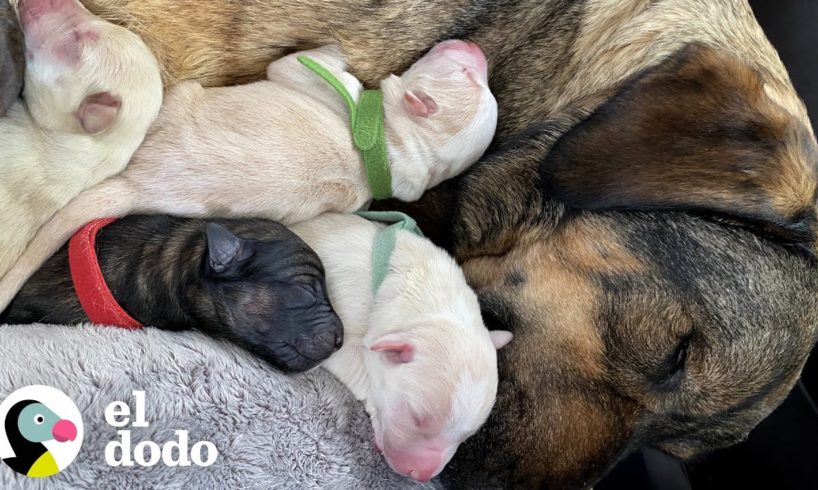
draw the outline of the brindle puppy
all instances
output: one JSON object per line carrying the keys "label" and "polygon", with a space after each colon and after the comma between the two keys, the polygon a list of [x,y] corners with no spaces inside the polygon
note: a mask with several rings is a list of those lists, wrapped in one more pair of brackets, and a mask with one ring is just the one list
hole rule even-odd
{"label": "brindle puppy", "polygon": [[[319,258],[301,239],[278,223],[262,220],[222,220],[210,221],[154,216],[129,216],[104,227],[99,233],[96,241],[100,265],[109,288],[124,310],[143,324],[169,330],[197,329],[212,336],[235,342],[278,367],[288,371],[302,371],[312,368],[335,352],[342,342],[342,326],[327,298],[323,267]],[[0,323],[17,324],[39,322],[62,324],[82,323],[89,321],[75,294],[70,276],[67,246],[54,256],[33,276],[0,317]]]}
{"label": "brindle puppy", "polygon": [[20,95],[22,90],[25,61],[23,46],[23,39],[21,29],[15,13],[7,0],[0,0],[0,116],[3,116]]}
{"label": "brindle puppy", "polygon": [[652,444],[683,457],[739,440],[783,399],[796,378],[817,333],[815,241],[816,143],[806,113],[783,67],[744,0],[521,0],[517,1],[443,0],[389,2],[228,0],[87,0],[90,9],[140,32],[164,63],[167,79],[198,79],[213,85],[260,78],[268,60],[293,50],[339,41],[355,74],[371,84],[390,72],[400,72],[440,39],[467,38],[479,43],[489,58],[491,84],[500,108],[495,152],[462,178],[443,186],[411,209],[435,238],[454,252],[480,294],[488,316],[514,330],[518,342],[501,355],[501,384],[497,409],[487,427],[458,452],[448,482],[487,484],[489,474],[522,485],[589,486],[623,455],[642,444]]}

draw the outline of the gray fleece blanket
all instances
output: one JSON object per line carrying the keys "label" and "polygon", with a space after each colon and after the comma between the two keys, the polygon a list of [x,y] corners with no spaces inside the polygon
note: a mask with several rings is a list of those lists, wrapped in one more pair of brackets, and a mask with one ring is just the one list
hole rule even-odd
{"label": "gray fleece blanket", "polygon": [[[364,409],[332,375],[320,369],[302,375],[285,376],[237,347],[192,332],[174,333],[151,328],[135,331],[106,327],[63,327],[36,325],[32,326],[0,326],[0,401],[17,388],[37,383],[57,387],[73,399],[82,413],[85,431],[81,452],[73,464],[57,475],[39,480],[21,477],[0,462],[0,488],[164,488],[245,488],[379,488],[434,488],[438,485],[421,485],[394,474],[373,447],[371,427]],[[161,463],[151,467],[112,468],[105,464],[104,450],[108,442],[117,439],[117,430],[105,421],[104,408],[117,399],[134,405],[131,393],[135,390],[145,390],[148,428],[131,428],[133,444],[150,439],[160,444],[175,439],[174,430],[188,430],[191,443],[202,440],[213,442],[220,453],[215,463],[208,467],[168,467]]]}

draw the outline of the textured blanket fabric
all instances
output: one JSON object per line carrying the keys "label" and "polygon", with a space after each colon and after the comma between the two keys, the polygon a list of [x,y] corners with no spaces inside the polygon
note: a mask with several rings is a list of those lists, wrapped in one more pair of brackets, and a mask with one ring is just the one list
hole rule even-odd
{"label": "textured blanket fabric", "polygon": [[[237,347],[191,332],[177,333],[148,328],[134,332],[110,327],[63,327],[37,325],[31,326],[0,326],[0,401],[17,388],[33,384],[46,384],[62,390],[75,401],[83,415],[85,437],[78,459],[61,473],[43,480],[26,479],[0,463],[0,488],[232,488],[379,488],[433,488],[437,485],[421,485],[394,474],[373,447],[371,429],[364,409],[333,376],[320,369],[301,375],[285,376]],[[217,460],[211,467],[172,468],[160,463],[150,468],[112,468],[105,464],[104,452],[107,442],[117,439],[117,429],[105,422],[104,407],[119,399],[134,407],[133,390],[145,390],[147,428],[132,428],[132,445],[149,439],[160,444],[175,439],[174,430],[189,430],[190,444],[202,440],[212,441],[220,452]]]}

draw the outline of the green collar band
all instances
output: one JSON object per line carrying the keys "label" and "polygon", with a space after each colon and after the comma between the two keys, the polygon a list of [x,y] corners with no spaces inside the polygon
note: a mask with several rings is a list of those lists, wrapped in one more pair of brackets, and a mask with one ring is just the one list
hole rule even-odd
{"label": "green collar band", "polygon": [[372,256],[372,289],[373,297],[376,296],[389,270],[390,259],[396,244],[397,233],[402,230],[410,231],[422,237],[424,236],[414,219],[402,212],[378,211],[362,211],[355,214],[369,220],[389,224],[377,232],[374,240]]}
{"label": "green collar band", "polygon": [[381,90],[362,90],[359,102],[356,104],[344,85],[326,68],[311,58],[302,55],[297,57],[298,61],[323,79],[343,98],[349,110],[353,141],[355,146],[361,154],[371,191],[376,200],[392,198],[392,182],[385,136],[383,97]]}

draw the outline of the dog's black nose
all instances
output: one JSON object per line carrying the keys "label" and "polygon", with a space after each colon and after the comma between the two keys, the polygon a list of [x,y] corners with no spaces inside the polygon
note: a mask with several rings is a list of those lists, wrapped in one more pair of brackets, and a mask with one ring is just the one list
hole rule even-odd
{"label": "dog's black nose", "polygon": [[336,334],[335,337],[335,341],[334,346],[335,344],[336,349],[340,349],[342,347],[343,343],[343,335],[341,334]]}

